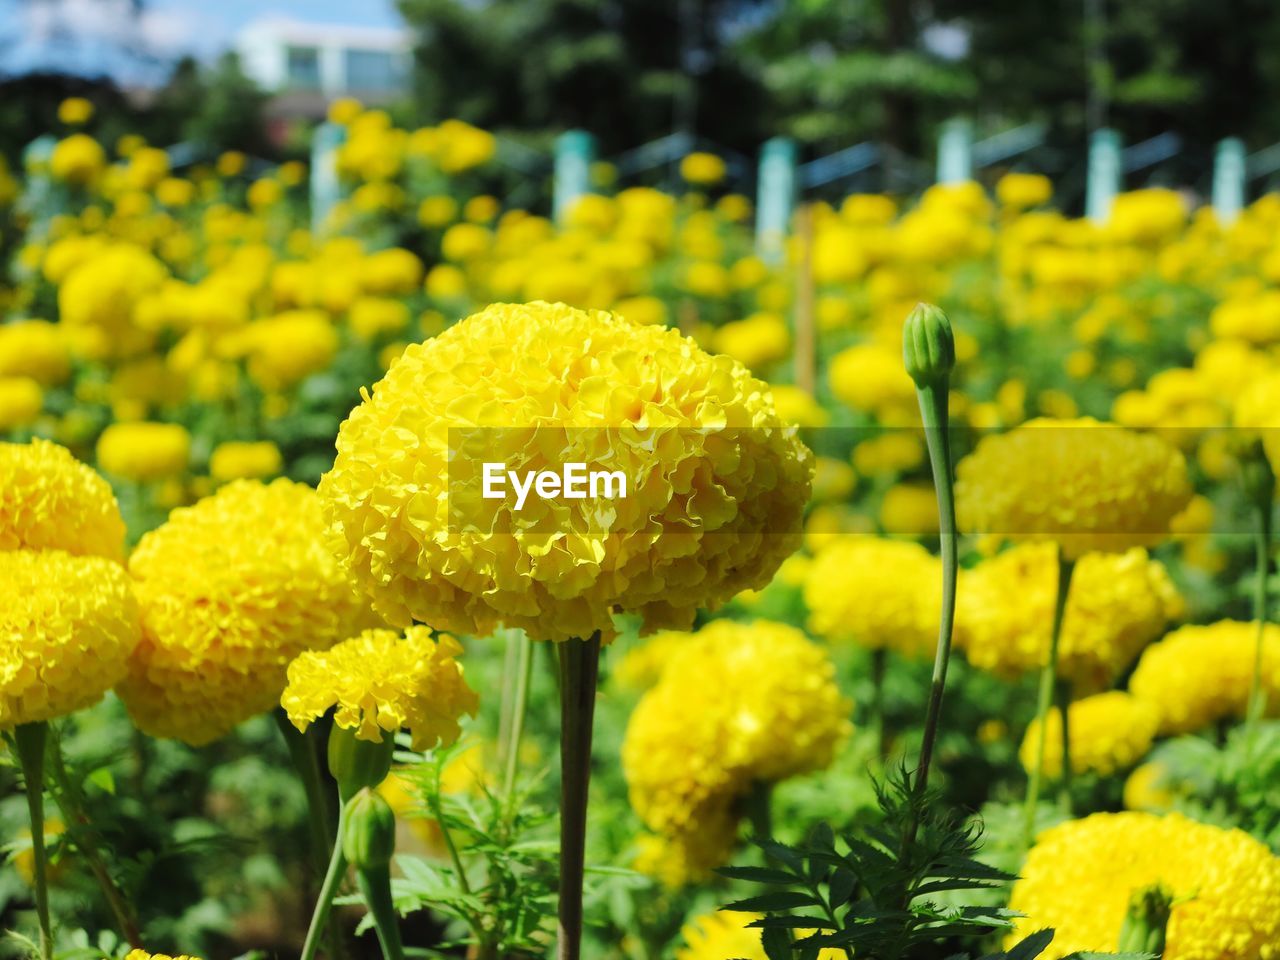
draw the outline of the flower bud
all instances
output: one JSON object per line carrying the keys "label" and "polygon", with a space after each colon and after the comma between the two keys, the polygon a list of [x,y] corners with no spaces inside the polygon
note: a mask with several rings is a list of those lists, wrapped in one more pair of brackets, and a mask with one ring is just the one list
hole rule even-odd
{"label": "flower bud", "polygon": [[346,800],[363,788],[378,786],[389,774],[394,748],[394,733],[385,732],[383,740],[377,742],[360,739],[356,736],[356,730],[340,727],[335,723],[331,730],[328,741],[328,763],[330,771],[338,782],[340,797]]}
{"label": "flower bud", "polygon": [[903,330],[903,348],[905,369],[919,388],[944,384],[955,364],[955,348],[953,332],[949,321],[941,309],[931,304],[919,303],[907,317]]}
{"label": "flower bud", "polygon": [[389,866],[395,845],[395,816],[386,800],[366,786],[358,792],[347,802],[340,840],[344,856],[358,871],[384,870]]}
{"label": "flower bud", "polygon": [[1119,952],[1126,953],[1152,954],[1157,957],[1163,955],[1166,944],[1166,931],[1173,904],[1173,894],[1166,888],[1159,883],[1138,889],[1131,894],[1117,945]]}

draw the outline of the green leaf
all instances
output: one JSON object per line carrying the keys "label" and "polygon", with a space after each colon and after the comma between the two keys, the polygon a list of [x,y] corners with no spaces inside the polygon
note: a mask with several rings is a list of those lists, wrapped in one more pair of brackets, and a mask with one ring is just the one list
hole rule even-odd
{"label": "green leaf", "polygon": [[757,883],[787,885],[795,882],[797,878],[792,874],[781,870],[764,867],[750,866],[731,866],[718,869],[714,871],[721,876],[731,879]]}
{"label": "green leaf", "polygon": [[789,910],[799,907],[821,906],[820,901],[811,894],[797,891],[779,891],[739,900],[728,904],[720,909],[736,912],[763,912]]}
{"label": "green leaf", "polygon": [[1033,933],[1024,938],[1006,953],[1007,960],[1033,960],[1037,957],[1047,948],[1054,938],[1055,932],[1051,927]]}

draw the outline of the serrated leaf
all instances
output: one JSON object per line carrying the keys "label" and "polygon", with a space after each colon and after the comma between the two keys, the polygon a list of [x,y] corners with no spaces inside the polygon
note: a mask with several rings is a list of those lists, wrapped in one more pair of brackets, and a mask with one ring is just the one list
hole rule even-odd
{"label": "serrated leaf", "polygon": [[811,894],[797,891],[779,891],[747,898],[729,903],[720,909],[735,912],[749,912],[753,913],[788,910],[800,907],[821,906],[820,902]]}
{"label": "serrated leaf", "polygon": [[718,869],[714,871],[719,875],[731,879],[757,883],[787,885],[795,882],[798,878],[785,871],[766,867],[748,866],[731,866]]}
{"label": "serrated leaf", "polygon": [[1033,960],[1037,957],[1050,945],[1055,935],[1055,929],[1047,928],[1035,932],[1025,937],[1009,950],[1006,953],[1007,960]]}

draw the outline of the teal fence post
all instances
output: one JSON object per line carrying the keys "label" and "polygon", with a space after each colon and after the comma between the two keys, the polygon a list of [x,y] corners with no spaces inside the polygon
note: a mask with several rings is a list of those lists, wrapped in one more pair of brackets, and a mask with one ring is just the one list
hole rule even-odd
{"label": "teal fence post", "polygon": [[22,155],[23,172],[27,179],[20,203],[20,208],[29,218],[28,235],[32,240],[43,239],[46,235],[49,223],[55,215],[61,211],[63,197],[56,192],[56,186],[48,169],[48,165],[58,138],[45,133],[31,141],[24,149]]}
{"label": "teal fence post", "polygon": [[570,130],[560,135],[555,141],[553,199],[553,219],[560,224],[575,200],[590,191],[590,169],[596,155],[596,140],[590,133],[580,130]]}
{"label": "teal fence post", "polygon": [[943,124],[938,141],[936,179],[939,184],[953,184],[971,180],[973,171],[973,133],[971,121],[964,118],[953,118]]}
{"label": "teal fence post", "polygon": [[1221,140],[1216,147],[1212,189],[1212,204],[1219,221],[1225,225],[1235,222],[1245,204],[1246,162],[1245,146],[1241,140],[1233,137]]}
{"label": "teal fence post", "polygon": [[783,137],[775,137],[765,142],[761,148],[757,181],[756,245],[758,255],[769,264],[781,261],[785,248],[785,243],[797,191],[797,147],[794,141]]}
{"label": "teal fence post", "polygon": [[1121,140],[1117,131],[1105,128],[1093,132],[1090,140],[1086,194],[1086,216],[1096,223],[1104,223],[1109,220],[1112,204],[1120,190],[1122,169]]}
{"label": "teal fence post", "polygon": [[324,231],[331,211],[341,197],[341,188],[337,167],[337,151],[346,139],[345,127],[325,121],[317,126],[312,133],[310,190],[312,233],[319,236]]}

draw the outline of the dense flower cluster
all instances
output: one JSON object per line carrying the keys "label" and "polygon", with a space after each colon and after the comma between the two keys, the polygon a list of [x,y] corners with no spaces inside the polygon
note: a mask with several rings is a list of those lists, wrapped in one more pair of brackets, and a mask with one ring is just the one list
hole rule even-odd
{"label": "dense flower cluster", "polygon": [[1056,541],[1070,559],[1094,550],[1117,550],[1154,544],[1167,535],[1170,520],[1189,502],[1192,493],[1182,455],[1164,440],[1090,419],[1058,420],[1043,418],[1030,421],[1007,434],[987,436],[957,467],[957,512],[962,529],[1002,538]]}
{"label": "dense flower cluster", "polygon": [[[1189,625],[1176,630],[1144,652],[1129,682],[1132,693],[1156,710],[1161,734],[1189,733],[1201,730],[1223,719],[1245,717],[1253,680],[1257,638],[1257,623],[1222,621],[1207,625]],[[1270,715],[1280,708],[1280,627],[1268,624],[1264,638],[1261,680]]]}
{"label": "dense flower cluster", "polygon": [[65,715],[93,704],[124,675],[126,660],[138,637],[138,612],[124,567],[101,557],[80,557],[57,550],[0,550],[0,655],[0,730]]}
{"label": "dense flower cluster", "polygon": [[362,600],[355,595],[326,546],[320,500],[311,488],[284,479],[265,484],[241,479],[194,505],[174,511],[167,523],[143,537],[129,560],[142,615],[142,639],[129,661],[129,673],[118,689],[136,724],[147,733],[200,745],[221,737],[242,720],[275,706],[285,684],[287,664],[305,650],[326,648],[373,623]]}
{"label": "dense flower cluster", "polygon": [[[1145,550],[1135,548],[1120,554],[1093,553],[1084,555],[1075,566],[1060,638],[1059,672],[1083,691],[1105,689],[1129,666],[1146,645],[1161,635],[1169,621],[1181,614],[1182,600],[1163,565],[1149,558]],[[1048,654],[1057,587],[1057,566],[1053,544],[1019,544],[965,572],[958,595],[956,643],[972,665],[1010,678],[1041,668]]]}
{"label": "dense flower cluster", "polygon": [[[1131,768],[1149,752],[1157,732],[1157,715],[1148,704],[1124,692],[1110,691],[1072,702],[1068,708],[1072,769],[1075,774],[1091,773],[1105,777]],[[1061,712],[1054,707],[1046,717],[1046,738],[1043,771],[1047,777],[1056,778],[1062,776],[1062,745]],[[1026,733],[1020,752],[1023,768],[1029,771],[1036,767],[1039,738],[1039,720],[1033,720]]]}
{"label": "dense flower cluster", "polygon": [[871,537],[847,536],[835,540],[821,548],[807,572],[804,595],[810,613],[809,628],[834,643],[849,642],[870,649],[890,649],[910,657],[931,657],[937,642],[939,613],[941,606],[941,566],[939,560],[918,544]]}
{"label": "dense flower cluster", "polygon": [[409,729],[416,751],[454,743],[460,734],[459,717],[475,712],[479,700],[465,681],[462,666],[456,659],[463,647],[448,634],[433,638],[428,627],[410,627],[402,638],[392,630],[370,629],[327,650],[302,652],[288,667],[288,683],[280,701],[290,720],[302,731],[333,706],[335,725],[356,731],[356,738],[379,742],[387,731]]}
{"label": "dense flower cluster", "polygon": [[87,466],[76,461],[67,448],[36,438],[29,444],[0,443],[0,550],[32,550],[55,549],[78,555],[95,555],[118,561],[123,561],[125,528],[110,487],[104,479]]}
{"label": "dense flower cluster", "polygon": [[621,754],[632,803],[644,823],[665,841],[658,849],[673,860],[663,865],[652,849],[642,865],[673,883],[700,876],[724,862],[732,847],[741,810],[737,806],[757,783],[768,783],[827,767],[839,742],[849,730],[850,705],[834,684],[834,668],[825,653],[795,628],[779,623],[715,620],[676,649],[656,685],[644,695],[630,718]]}
{"label": "dense flower cluster", "polygon": [[1122,813],[1096,814],[1081,820],[1066,822],[1041,834],[1031,851],[1011,894],[1010,909],[1026,915],[1017,919],[1009,944],[1036,930],[1051,926],[1057,933],[1044,957],[1055,960],[1075,951],[1114,951],[1131,893],[1159,882],[1170,888],[1176,897],[1164,957],[1170,960],[1272,960],[1280,954],[1280,861],[1265,845],[1243,833],[1194,822],[1178,814]]}
{"label": "dense flower cluster", "polygon": [[[798,541],[799,517],[809,492],[811,457],[790,428],[778,421],[767,387],[729,358],[709,356],[675,331],[635,325],[614,315],[538,303],[492,306],[425,343],[410,347],[341,427],[336,464],[320,483],[338,554],[389,622],[404,625],[413,618],[450,631],[484,633],[499,623],[522,627],[534,638],[558,640],[599,631],[609,640],[614,610],[639,612],[650,627],[688,627],[696,609],[724,602],[742,589],[762,586]],[[544,500],[520,513],[513,499],[482,499],[482,463],[494,461],[513,471],[560,471],[562,463],[583,462],[595,470],[621,471],[630,486],[625,499]]]}

